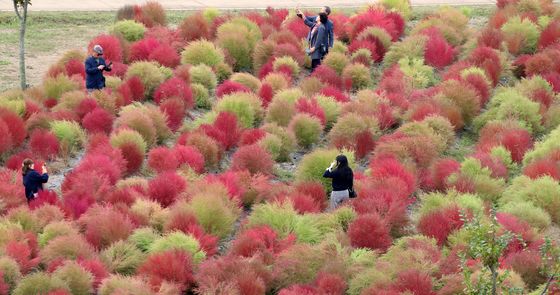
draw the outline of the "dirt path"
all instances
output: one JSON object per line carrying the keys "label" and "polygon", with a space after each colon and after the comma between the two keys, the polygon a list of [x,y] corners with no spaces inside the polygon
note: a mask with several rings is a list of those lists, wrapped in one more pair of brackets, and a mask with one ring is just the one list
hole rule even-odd
{"label": "dirt path", "polygon": [[[261,9],[270,6],[277,8],[281,8],[294,7],[298,5],[302,7],[319,7],[325,5],[341,8],[342,7],[359,7],[376,1],[352,0],[264,0],[258,1],[246,0],[161,0],[159,1],[166,9],[187,10],[193,10],[202,9],[210,7],[228,9]],[[121,1],[99,0],[84,0],[80,1],[64,0],[44,0],[33,2],[31,9],[35,11],[88,11],[95,10],[99,11],[116,10],[126,4],[140,4],[146,2],[143,0],[131,0]],[[445,5],[493,5],[496,1],[488,0],[411,0],[412,6]],[[5,10],[13,10],[12,2],[7,0],[2,0],[0,3],[0,11]]]}

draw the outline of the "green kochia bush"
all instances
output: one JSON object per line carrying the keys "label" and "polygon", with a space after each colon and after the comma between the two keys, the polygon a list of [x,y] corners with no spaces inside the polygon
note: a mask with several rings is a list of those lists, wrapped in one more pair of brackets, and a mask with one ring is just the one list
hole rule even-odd
{"label": "green kochia bush", "polygon": [[209,109],[212,107],[212,103],[208,89],[203,85],[198,83],[194,83],[190,85],[195,99],[197,109],[198,108],[205,109]]}
{"label": "green kochia bush", "polygon": [[159,86],[166,78],[166,77],[159,65],[159,64],[155,62],[139,61],[131,64],[128,69],[125,76],[128,79],[136,75],[142,82],[144,86],[144,93],[146,97],[149,97],[158,85]]}
{"label": "green kochia bush", "polygon": [[257,42],[262,39],[262,34],[259,27],[254,23],[248,19],[243,17],[237,17],[223,24],[218,27],[216,41],[218,45],[228,52],[233,61],[233,67],[234,71],[250,70],[252,67],[252,61],[253,51]]}
{"label": "green kochia bush", "polygon": [[[331,162],[340,154],[338,150],[332,149],[328,150],[324,149],[318,149],[304,156],[296,170],[296,180],[301,182],[306,181],[320,181],[329,193],[332,189],[330,179],[324,178],[322,176],[326,168],[328,168]],[[347,157],[351,168],[355,168],[354,154],[350,152],[346,151],[342,153]]]}
{"label": "green kochia bush", "polygon": [[523,162],[525,166],[535,161],[543,159],[547,159],[551,153],[555,151],[560,149],[560,127],[555,128],[545,139],[536,143],[534,149],[530,151],[525,154]]}
{"label": "green kochia bush", "polygon": [[199,65],[191,67],[189,71],[191,76],[192,83],[198,83],[204,85],[208,90],[212,90],[216,88],[217,84],[217,78],[215,74],[210,67],[204,64],[199,64]]}
{"label": "green kochia bush", "polygon": [[251,128],[261,121],[263,116],[263,111],[260,100],[255,94],[239,92],[222,97],[215,106],[215,111],[219,113],[225,111],[234,113],[237,117],[240,124],[245,128]]}
{"label": "green kochia bush", "polygon": [[93,277],[91,273],[87,271],[81,266],[76,262],[69,261],[55,271],[52,276],[55,279],[59,279],[65,283],[66,283],[70,290],[73,295],[90,295],[93,291]]}
{"label": "green kochia bush", "polygon": [[50,126],[50,130],[59,140],[61,144],[61,148],[65,151],[70,153],[75,151],[83,145],[86,139],[86,134],[77,122],[61,120],[63,121],[57,121],[51,122]]}
{"label": "green kochia bush", "polygon": [[127,275],[128,274],[134,274],[137,268],[144,260],[144,255],[133,243],[123,241],[119,241],[114,243],[108,248],[101,253],[101,257],[104,262],[111,271],[114,272]]}
{"label": "green kochia bush", "polygon": [[149,253],[157,253],[173,249],[184,250],[188,252],[193,256],[193,260],[198,263],[205,259],[206,255],[204,251],[202,250],[198,241],[195,237],[185,234],[181,232],[171,232],[160,238],[159,238],[152,243],[149,248]]}
{"label": "green kochia bush", "polygon": [[223,192],[210,190],[210,191],[205,192],[194,195],[191,200],[189,205],[197,219],[198,222],[205,230],[207,232],[222,238],[226,237],[230,234],[234,227],[233,226],[240,213],[238,206],[229,198],[226,191]]}
{"label": "green kochia bush", "polygon": [[7,256],[0,257],[0,270],[3,274],[3,281],[8,285],[9,291],[14,289],[20,280],[22,276],[20,269],[20,267],[17,262],[13,259]]}
{"label": "green kochia bush", "polygon": [[182,64],[189,64],[193,65],[204,64],[208,66],[213,67],[224,62],[224,56],[223,51],[212,43],[206,40],[200,40],[191,42],[187,45],[181,54],[182,58],[181,59]]}
{"label": "green kochia bush", "polygon": [[80,88],[77,82],[72,80],[67,76],[61,74],[53,78],[52,76],[48,78],[43,82],[43,86],[45,97],[49,98],[58,99],[63,93],[79,89]]}
{"label": "green kochia bush", "polygon": [[371,83],[371,76],[370,72],[368,68],[362,64],[350,64],[344,68],[344,70],[342,74],[342,78],[346,81],[351,81],[351,85],[353,90],[360,90],[368,87]]}
{"label": "green kochia bush", "polygon": [[291,121],[289,125],[289,129],[295,136],[298,145],[304,148],[308,148],[319,141],[322,131],[322,127],[320,122],[318,119],[307,114],[302,113],[295,116]]}
{"label": "green kochia bush", "polygon": [[139,249],[144,252],[148,251],[150,245],[161,236],[150,227],[137,228],[129,237],[127,240],[131,242]]}
{"label": "green kochia bush", "polygon": [[508,45],[510,52],[515,54],[520,53],[524,53],[528,54],[533,53],[536,49],[538,40],[540,36],[540,31],[537,25],[530,20],[526,18],[522,20],[519,16],[510,18],[501,28],[504,35],[504,39]]}
{"label": "green kochia bush", "polygon": [[51,277],[47,274],[43,272],[38,272],[29,275],[22,279],[19,283],[15,289],[12,294],[15,295],[39,295],[46,294],[50,291],[57,290],[63,290],[70,291],[67,285],[60,279]]}
{"label": "green kochia bush", "polygon": [[532,202],[528,201],[521,202],[510,202],[505,204],[501,209],[501,211],[511,214],[522,220],[526,221],[529,224],[540,231],[545,231],[551,224],[551,217],[546,211],[539,207],[535,206]]}
{"label": "green kochia bush", "polygon": [[146,295],[153,295],[155,294],[147,283],[144,282],[141,278],[117,275],[112,275],[105,279],[99,288],[99,295],[125,294]]}
{"label": "green kochia bush", "polygon": [[134,42],[139,40],[143,38],[146,29],[144,25],[136,22],[132,20],[121,20],[123,21],[116,22],[111,29],[111,33],[113,34],[122,36],[125,40],[130,42]]}

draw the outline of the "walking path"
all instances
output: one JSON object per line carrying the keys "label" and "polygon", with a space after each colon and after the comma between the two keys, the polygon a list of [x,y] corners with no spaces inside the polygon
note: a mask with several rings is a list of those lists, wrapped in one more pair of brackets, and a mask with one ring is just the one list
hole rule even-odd
{"label": "walking path", "polygon": [[[376,1],[352,0],[245,0],[161,0],[159,1],[166,9],[179,10],[194,10],[207,8],[209,7],[227,9],[261,9],[270,6],[277,8],[291,8],[299,5],[301,7],[319,7],[326,5],[339,8],[346,7],[358,7],[373,3]],[[31,11],[90,11],[95,10],[99,11],[116,10],[126,4],[141,4],[147,2],[144,0],[127,0],[123,1],[105,0],[83,0],[79,1],[71,0],[42,0],[38,1],[32,1]],[[494,5],[496,1],[487,0],[411,0],[413,6],[444,5]],[[0,0],[0,11],[9,11],[13,10],[13,4],[12,0]]]}

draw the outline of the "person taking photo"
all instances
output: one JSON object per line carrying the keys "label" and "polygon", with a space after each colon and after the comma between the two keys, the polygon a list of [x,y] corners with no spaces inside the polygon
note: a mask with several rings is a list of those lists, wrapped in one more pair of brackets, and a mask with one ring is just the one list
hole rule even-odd
{"label": "person taking photo", "polygon": [[332,179],[332,190],[330,198],[329,206],[329,210],[333,210],[337,208],[340,204],[346,201],[351,197],[355,196],[353,189],[353,171],[349,166],[347,157],[344,155],[339,155],[324,172],[323,177]]}
{"label": "person taking photo", "polygon": [[112,63],[106,64],[105,60],[102,58],[103,54],[103,48],[99,45],[94,45],[91,56],[88,57],[85,62],[86,82],[86,88],[88,93],[105,88],[105,78],[103,75],[104,71],[110,72]]}
{"label": "person taking photo", "polygon": [[44,165],[41,169],[41,174],[34,170],[34,164],[33,160],[29,159],[25,159],[22,164],[22,172],[23,184],[25,188],[25,196],[28,203],[33,199],[37,198],[38,192],[43,190],[43,184],[48,182],[49,177],[47,169]]}

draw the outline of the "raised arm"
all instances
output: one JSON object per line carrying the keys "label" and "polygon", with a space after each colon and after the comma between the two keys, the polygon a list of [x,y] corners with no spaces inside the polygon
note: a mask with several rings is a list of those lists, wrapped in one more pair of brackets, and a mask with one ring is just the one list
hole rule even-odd
{"label": "raised arm", "polygon": [[306,25],[311,28],[316,24],[316,16],[304,16],[303,20],[304,20],[305,25]]}

